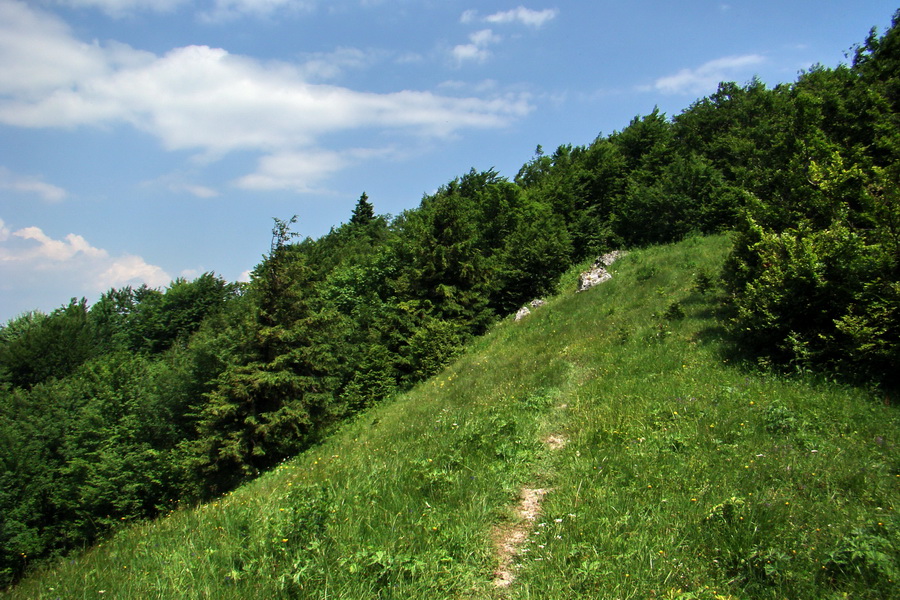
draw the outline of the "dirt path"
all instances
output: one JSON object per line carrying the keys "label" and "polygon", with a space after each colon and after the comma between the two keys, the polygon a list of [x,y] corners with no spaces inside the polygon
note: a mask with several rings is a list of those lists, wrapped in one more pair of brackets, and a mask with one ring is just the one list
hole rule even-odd
{"label": "dirt path", "polygon": [[[518,518],[516,522],[499,526],[494,531],[493,536],[498,558],[498,567],[494,574],[493,585],[498,588],[508,588],[515,579],[516,566],[515,561],[534,526],[536,520],[541,513],[541,504],[544,498],[551,490],[544,488],[530,488],[526,487],[521,490],[516,512]],[[568,441],[565,436],[553,434],[544,438],[542,442],[548,449],[555,451],[564,447]]]}
{"label": "dirt path", "polygon": [[540,513],[542,500],[550,490],[542,488],[524,488],[520,495],[520,500],[516,512],[519,518],[518,522],[496,528],[494,534],[494,539],[500,564],[494,574],[494,587],[507,588],[515,579],[515,570],[514,559],[519,553],[521,546],[525,543],[537,517]]}

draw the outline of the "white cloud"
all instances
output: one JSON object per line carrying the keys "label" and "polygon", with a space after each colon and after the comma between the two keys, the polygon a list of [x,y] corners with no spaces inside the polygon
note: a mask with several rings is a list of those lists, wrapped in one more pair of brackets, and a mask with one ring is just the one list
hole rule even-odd
{"label": "white cloud", "polygon": [[478,93],[496,93],[500,88],[499,84],[497,80],[488,78],[480,81],[472,81],[450,80],[445,81],[438,84],[438,88],[464,92],[469,91],[474,91]]}
{"label": "white cloud", "polygon": [[68,234],[64,240],[55,240],[46,235],[40,228],[32,226],[18,230],[12,234],[25,240],[31,240],[37,243],[37,247],[32,245],[28,251],[18,256],[18,259],[45,259],[56,262],[67,261],[79,254],[92,258],[98,258],[103,259],[108,257],[106,251],[90,246],[83,237],[75,234]]}
{"label": "white cloud", "polygon": [[125,122],[156,136],[171,150],[196,149],[217,155],[236,150],[265,150],[310,145],[323,134],[367,127],[409,130],[439,135],[467,127],[496,127],[521,114],[520,104],[502,105],[473,98],[467,99],[444,98],[428,92],[406,91],[382,94],[353,91],[347,88],[307,83],[298,76],[297,68],[283,64],[264,64],[214,48],[194,46],[176,49],[142,68],[126,69],[74,89],[64,89],[36,100],[16,99],[0,103],[0,122],[18,126],[54,127]]}
{"label": "white cloud", "polygon": [[366,67],[374,61],[375,57],[373,53],[368,53],[356,48],[341,47],[332,52],[311,53],[304,56],[304,61],[297,72],[306,80],[314,79],[325,80],[334,79],[340,76],[346,69],[358,69]]}
{"label": "white cloud", "polygon": [[220,194],[215,190],[206,186],[191,184],[184,184],[181,189],[199,198],[209,198],[216,197]]}
{"label": "white cloud", "polygon": [[539,28],[554,18],[558,15],[558,9],[532,10],[519,5],[517,8],[488,15],[483,19],[487,22],[496,24],[519,23],[530,27]]}
{"label": "white cloud", "polygon": [[24,3],[5,1],[0,1],[0,97],[13,96],[34,99],[91,78],[101,76],[107,69],[107,60],[99,47],[81,42],[71,37],[68,26],[52,15],[31,8]]}
{"label": "white cloud", "polygon": [[469,36],[470,44],[456,45],[452,50],[452,55],[459,66],[462,62],[470,61],[483,62],[489,58],[491,54],[488,47],[501,41],[502,37],[497,35],[490,29],[483,29],[472,33]]}
{"label": "white cloud", "polygon": [[657,79],[652,88],[658,91],[668,94],[680,94],[699,95],[713,92],[721,81],[730,81],[738,77],[749,79],[752,74],[747,69],[765,62],[765,57],[755,54],[724,57],[710,61],[694,69],[684,69],[672,75]]}
{"label": "white cloud", "polygon": [[328,176],[341,169],[347,164],[347,160],[337,152],[320,151],[318,152],[289,152],[265,156],[261,158],[256,172],[242,177],[235,182],[237,186],[244,189],[268,191],[275,190],[291,190],[297,192],[315,192],[315,185]]}
{"label": "white cloud", "polygon": [[12,172],[7,168],[0,166],[0,190],[9,190],[20,193],[35,194],[42,198],[45,202],[57,202],[62,200],[67,196],[67,192],[62,188],[42,181],[39,177],[18,175]]}
{"label": "white cloud", "polygon": [[[483,22],[494,24],[501,24],[516,23],[535,28],[539,28],[557,16],[558,12],[555,8],[537,11],[520,6],[514,9],[480,17],[477,10],[472,9],[464,11],[460,18],[460,22],[464,24]],[[466,62],[473,62],[484,63],[491,55],[489,47],[502,41],[502,37],[494,33],[492,29],[482,29],[469,35],[469,43],[454,46],[450,53],[459,67]]]}
{"label": "white cloud", "polygon": [[36,286],[46,286],[48,281],[66,291],[80,294],[95,294],[105,291],[111,287],[146,284],[152,287],[160,287],[169,283],[172,279],[161,267],[150,264],[140,257],[128,254],[113,257],[106,250],[92,246],[84,237],[71,233],[60,239],[53,239],[37,226],[25,227],[12,232],[0,219],[0,277],[4,282],[4,287],[11,286],[15,289],[27,289]]}
{"label": "white cloud", "polygon": [[458,65],[468,61],[483,62],[490,56],[490,52],[487,49],[481,48],[474,44],[461,44],[454,47],[451,52],[453,57]]}
{"label": "white cloud", "polygon": [[397,153],[391,149],[366,149],[358,148],[339,152],[324,150],[294,151],[264,156],[260,159],[256,172],[244,176],[235,181],[236,185],[243,189],[261,191],[288,190],[300,193],[320,192],[316,187],[331,175],[349,165],[361,161],[389,157]]}
{"label": "white cloud", "polygon": [[470,39],[476,46],[485,46],[500,42],[502,37],[493,33],[492,29],[483,29],[470,34]]}
{"label": "white cloud", "polygon": [[164,175],[153,180],[143,182],[142,185],[147,186],[161,186],[173,193],[188,193],[199,198],[211,198],[219,196],[218,190],[202,185],[189,182],[190,175],[176,172]]}
{"label": "white cloud", "polygon": [[[294,152],[308,153],[319,146],[326,135],[362,129],[434,137],[449,136],[464,128],[499,128],[531,111],[524,96],[493,99],[444,97],[430,92],[405,90],[391,93],[373,93],[309,82],[309,76],[327,77],[370,59],[354,49],[341,49],[329,55],[314,56],[306,63],[263,62],[206,46],[178,47],[161,56],[120,44],[87,44],[76,40],[68,26],[56,17],[10,0],[0,0],[0,124],[22,127],[65,128],[127,124],[157,138],[166,149],[195,151],[210,160],[234,151],[257,151],[274,158]],[[472,34],[472,44],[478,52],[500,39],[487,29]],[[462,48],[458,60],[470,59]]]}
{"label": "white cloud", "polygon": [[407,52],[401,54],[394,59],[395,64],[417,64],[421,63],[425,60],[424,56],[418,53],[414,52]]}
{"label": "white cloud", "polygon": [[177,180],[174,180],[169,182],[166,186],[168,190],[174,193],[187,193],[199,198],[205,199],[212,198],[219,196],[219,192],[216,190],[207,186],[199,185]]}
{"label": "white cloud", "polygon": [[107,268],[98,274],[93,280],[94,290],[99,291],[104,291],[114,287],[119,288],[130,285],[137,286],[145,283],[150,287],[162,287],[170,283],[172,279],[161,267],[146,263],[141,257],[132,255],[124,255],[112,261]]}

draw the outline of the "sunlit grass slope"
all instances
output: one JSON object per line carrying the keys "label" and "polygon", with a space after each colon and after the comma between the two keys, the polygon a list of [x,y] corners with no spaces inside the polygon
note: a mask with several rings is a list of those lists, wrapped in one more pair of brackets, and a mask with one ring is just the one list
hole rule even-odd
{"label": "sunlit grass slope", "polygon": [[[5,598],[244,598],[428,598],[786,598],[900,598],[898,492],[900,488],[900,419],[886,399],[852,388],[804,378],[767,375],[735,365],[720,323],[715,277],[730,243],[722,236],[633,252],[613,265],[614,279],[586,292],[574,294],[574,272],[565,279],[559,295],[518,324],[506,319],[438,377],[360,417],[323,444],[217,501],[195,509],[179,509],[156,522],[129,527],[95,549],[32,575]],[[516,560],[516,579],[508,589],[494,587],[496,526],[516,519],[515,507],[522,487],[547,489],[542,512]],[[543,443],[550,435],[566,443],[558,449]]]}

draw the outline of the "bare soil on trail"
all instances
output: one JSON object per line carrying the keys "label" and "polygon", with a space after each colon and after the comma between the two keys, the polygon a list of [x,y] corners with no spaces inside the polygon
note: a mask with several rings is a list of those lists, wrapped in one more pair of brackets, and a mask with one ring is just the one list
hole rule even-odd
{"label": "bare soil on trail", "polygon": [[[496,548],[498,559],[498,567],[494,574],[494,586],[498,588],[508,588],[515,579],[516,566],[515,561],[533,528],[534,524],[541,512],[541,504],[545,495],[552,490],[545,488],[530,488],[526,487],[521,490],[518,504],[515,511],[517,518],[515,522],[497,526],[494,530],[492,537]],[[569,441],[563,434],[549,434],[540,441],[551,451],[561,450]]]}
{"label": "bare soil on trail", "polygon": [[493,538],[498,552],[499,565],[494,574],[494,586],[500,588],[509,587],[515,578],[515,570],[514,559],[519,553],[521,547],[525,542],[541,509],[541,503],[544,497],[550,490],[542,488],[524,488],[520,495],[520,501],[516,510],[519,520],[515,523],[499,526],[495,529]]}
{"label": "bare soil on trail", "polygon": [[550,435],[542,440],[543,444],[551,450],[558,450],[562,448],[567,444],[568,440],[564,436],[560,435]]}

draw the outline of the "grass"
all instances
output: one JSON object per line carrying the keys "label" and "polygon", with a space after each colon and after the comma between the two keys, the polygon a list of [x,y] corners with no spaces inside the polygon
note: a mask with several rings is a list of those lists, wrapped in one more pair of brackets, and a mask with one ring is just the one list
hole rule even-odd
{"label": "grass", "polygon": [[[736,361],[723,328],[715,276],[730,243],[726,237],[710,237],[634,252],[612,265],[613,279],[590,291],[574,295],[575,269],[562,280],[561,293],[520,323],[504,320],[440,375],[404,395],[364,413],[326,442],[219,500],[196,508],[181,507],[155,522],[129,526],[93,549],[43,568],[4,594],[3,598],[359,598],[668,598],[672,599],[900,597],[900,521],[895,514],[900,483],[898,410],[873,393],[801,375],[786,378],[750,369]],[[493,587],[497,557],[491,534],[498,525],[513,521],[521,488],[550,488],[530,538],[517,558],[517,580],[507,589]],[[568,443],[555,450],[540,442],[552,434]]]}

